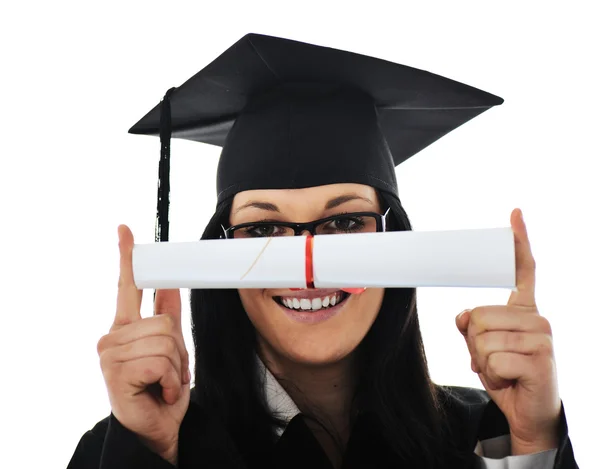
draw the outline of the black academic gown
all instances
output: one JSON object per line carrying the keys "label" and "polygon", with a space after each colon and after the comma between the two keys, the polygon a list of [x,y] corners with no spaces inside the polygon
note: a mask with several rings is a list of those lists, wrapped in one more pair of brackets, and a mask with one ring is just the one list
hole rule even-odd
{"label": "black academic gown", "polygon": [[[180,430],[179,468],[210,469],[267,469],[271,468],[302,469],[332,469],[331,465],[325,454],[300,415],[293,418],[276,444],[263,450],[257,448],[252,457],[243,458],[238,451],[234,442],[223,426],[210,417],[204,414],[194,400],[192,390],[192,398]],[[173,469],[172,465],[150,450],[140,442],[136,435],[127,429],[112,414],[82,436],[67,469]],[[453,387],[449,389],[449,398],[446,403],[448,417],[454,430],[454,445],[465,454],[470,455],[465,462],[448,461],[447,469],[476,469],[476,457],[473,451],[478,441],[508,434],[508,424],[503,414],[483,390]],[[398,459],[372,429],[367,421],[359,418],[352,431],[344,458],[343,469],[412,468],[417,466]],[[563,408],[561,409],[560,442],[553,469],[577,469]]]}

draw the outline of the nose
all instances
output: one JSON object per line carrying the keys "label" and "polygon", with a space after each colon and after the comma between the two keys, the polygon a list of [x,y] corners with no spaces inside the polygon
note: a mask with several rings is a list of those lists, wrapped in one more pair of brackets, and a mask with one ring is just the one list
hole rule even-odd
{"label": "nose", "polygon": [[305,229],[301,231],[296,233],[296,236],[306,236],[313,235],[315,234],[310,231],[312,230],[306,229]]}

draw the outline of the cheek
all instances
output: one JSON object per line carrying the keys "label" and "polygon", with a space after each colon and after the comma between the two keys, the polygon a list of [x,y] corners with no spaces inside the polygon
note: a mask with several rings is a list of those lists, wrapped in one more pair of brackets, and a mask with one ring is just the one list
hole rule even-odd
{"label": "cheek", "polygon": [[256,327],[256,323],[261,321],[261,316],[263,316],[266,308],[264,294],[264,290],[258,289],[240,289],[238,292],[243,306],[250,319]]}
{"label": "cheek", "polygon": [[361,340],[366,334],[377,317],[382,305],[385,289],[380,289],[372,288],[359,295],[355,295],[356,304],[352,308],[352,317],[357,321],[359,330],[356,332],[362,332]]}
{"label": "cheek", "polygon": [[274,341],[278,336],[290,338],[285,332],[286,325],[285,322],[286,318],[279,310],[279,306],[266,294],[264,289],[240,289],[239,294],[242,305],[249,319],[260,336],[268,338],[269,342]]}

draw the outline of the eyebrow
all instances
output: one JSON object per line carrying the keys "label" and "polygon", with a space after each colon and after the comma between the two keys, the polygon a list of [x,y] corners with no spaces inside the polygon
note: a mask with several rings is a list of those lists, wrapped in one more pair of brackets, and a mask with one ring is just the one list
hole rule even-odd
{"label": "eyebrow", "polygon": [[337,207],[345,203],[355,200],[361,200],[367,202],[373,206],[373,201],[365,197],[358,196],[357,194],[346,194],[341,196],[336,197],[328,201],[325,207],[326,211]]}
{"label": "eyebrow", "polygon": [[[356,194],[346,194],[334,198],[328,201],[325,207],[326,210],[330,210],[353,200],[361,200],[373,205],[373,201],[368,198],[359,196]],[[250,201],[236,209],[234,213],[237,213],[246,208],[256,208],[261,210],[280,213],[279,208],[275,204],[267,202],[257,201]]]}
{"label": "eyebrow", "polygon": [[255,208],[267,211],[276,212],[280,212],[279,208],[275,204],[266,202],[256,201],[251,201],[247,203],[236,209],[234,213],[237,213],[244,209],[249,208]]}

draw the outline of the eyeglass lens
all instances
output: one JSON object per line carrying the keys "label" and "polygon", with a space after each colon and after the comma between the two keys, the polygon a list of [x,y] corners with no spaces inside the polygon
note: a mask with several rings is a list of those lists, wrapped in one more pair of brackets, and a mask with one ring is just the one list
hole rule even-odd
{"label": "eyeglass lens", "polygon": [[[316,225],[314,230],[316,235],[358,233],[377,232],[377,219],[373,216],[363,215],[359,216],[351,215],[342,215]],[[233,231],[233,238],[275,237],[273,236],[293,236],[295,232],[294,228],[269,222],[261,222],[254,225],[241,227]]]}

